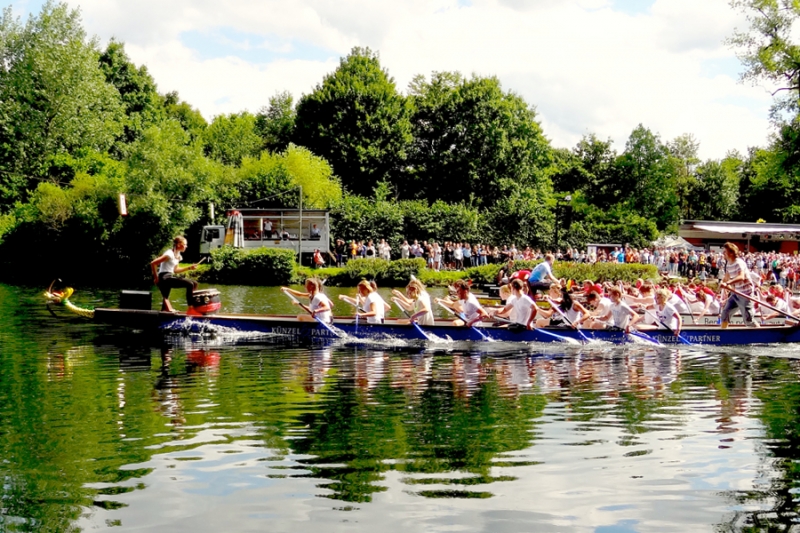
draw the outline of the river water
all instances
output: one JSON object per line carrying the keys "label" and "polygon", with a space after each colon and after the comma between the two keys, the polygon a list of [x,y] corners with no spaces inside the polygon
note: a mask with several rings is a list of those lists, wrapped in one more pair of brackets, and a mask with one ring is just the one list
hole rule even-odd
{"label": "river water", "polygon": [[[799,528],[797,495],[800,490],[800,362],[795,347],[653,349],[639,346],[460,345],[413,348],[403,344],[306,346],[247,336],[155,337],[49,313],[37,288],[0,285],[0,531],[159,531],[182,532],[257,531],[479,531],[508,532],[785,531]],[[220,287],[226,312],[291,312],[291,308],[274,288]],[[116,305],[114,291],[89,291],[72,297],[80,305]]]}

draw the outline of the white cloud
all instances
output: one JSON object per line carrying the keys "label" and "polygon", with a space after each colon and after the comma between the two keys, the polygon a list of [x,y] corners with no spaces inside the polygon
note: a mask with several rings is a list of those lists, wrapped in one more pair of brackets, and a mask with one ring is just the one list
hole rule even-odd
{"label": "white cloud", "polygon": [[[723,0],[655,0],[648,11],[634,15],[615,10],[609,0],[475,0],[465,5],[456,0],[384,2],[307,0],[285,1],[230,0],[224,3],[201,0],[154,1],[85,0],[80,4],[88,30],[104,39],[114,36],[125,42],[133,61],[146,64],[163,91],[175,90],[207,116],[246,109],[257,110],[277,91],[310,92],[353,46],[368,46],[380,52],[382,62],[403,91],[414,75],[443,69],[497,76],[506,88],[519,94],[536,107],[546,133],[555,146],[572,147],[585,132],[612,138],[620,151],[633,128],[640,122],[666,139],[692,132],[701,143],[701,157],[722,157],[727,150],[765,144],[769,129],[767,111],[771,98],[765,89],[738,84],[736,72],[729,71],[734,53],[722,42],[736,27],[745,28],[745,20]],[[273,52],[264,61],[238,52],[249,47],[213,40],[215,30],[267,40]],[[201,51],[190,49],[183,38],[190,31],[209,36]],[[310,57],[282,54],[280,50],[298,50],[306,46],[318,51]],[[710,74],[708,65],[723,65]]]}

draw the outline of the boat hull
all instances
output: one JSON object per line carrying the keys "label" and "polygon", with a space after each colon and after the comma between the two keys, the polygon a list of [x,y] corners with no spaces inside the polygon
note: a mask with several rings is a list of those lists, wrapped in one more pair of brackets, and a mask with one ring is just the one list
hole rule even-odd
{"label": "boat hull", "polygon": [[[391,319],[382,324],[369,324],[346,317],[336,318],[332,328],[327,328],[317,322],[300,321],[294,316],[221,314],[198,317],[179,313],[121,309],[101,309],[95,309],[95,321],[103,323],[140,329],[180,333],[246,333],[270,335],[297,339],[332,340],[342,336],[358,339],[384,339],[462,341],[547,342],[562,342],[564,338],[584,341],[584,336],[592,340],[621,344],[631,341],[631,337],[620,331],[549,328],[530,330],[483,325],[478,328],[457,327],[445,320],[437,320],[436,325],[422,327],[421,331],[406,323]],[[716,326],[683,327],[682,336],[693,344],[704,345],[740,345],[800,342],[800,328],[780,326],[749,328],[732,326],[724,330]],[[680,344],[679,340],[667,330],[646,332],[649,336],[663,344]],[[432,339],[426,338],[423,332]]]}

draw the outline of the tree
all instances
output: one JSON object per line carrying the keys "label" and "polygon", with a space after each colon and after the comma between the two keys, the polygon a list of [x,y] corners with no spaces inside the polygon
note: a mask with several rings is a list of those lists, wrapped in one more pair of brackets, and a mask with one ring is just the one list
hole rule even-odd
{"label": "tree", "polygon": [[696,198],[694,193],[698,182],[695,175],[695,170],[700,162],[698,157],[699,143],[692,134],[684,134],[667,143],[667,149],[676,162],[676,180],[675,184],[680,214],[685,218],[697,218],[690,213],[695,209],[694,203]]}
{"label": "tree", "polygon": [[678,220],[678,200],[675,187],[677,162],[670,154],[668,149],[657,136],[640,124],[632,132],[626,144],[625,153],[619,158],[618,163],[621,178],[619,184],[626,193],[625,202],[631,210],[646,218],[654,221],[660,231],[675,226]]}
{"label": "tree", "polygon": [[424,197],[452,202],[473,200],[491,207],[501,196],[503,191],[502,180],[508,180],[537,189],[546,180],[544,170],[552,164],[551,149],[536,119],[535,111],[518,95],[503,91],[498,78],[473,76],[468,80],[456,72],[432,73],[430,81],[419,75],[411,83],[410,94],[414,104],[413,126],[414,140],[407,169],[412,181],[400,185],[401,196]]}
{"label": "tree", "polygon": [[796,26],[800,12],[800,5],[794,0],[732,0],[731,5],[744,13],[751,27],[746,31],[736,31],[727,43],[738,49],[738,56],[746,68],[741,80],[756,83],[761,80],[773,83],[776,88],[772,95],[777,97],[773,110],[773,118],[781,122],[781,112],[786,111],[793,115],[800,109],[800,47],[796,43]]}
{"label": "tree", "polygon": [[25,190],[33,190],[40,179],[48,177],[49,160],[54,154],[71,153],[83,148],[105,151],[122,132],[123,112],[118,91],[108,83],[98,63],[99,55],[96,39],[88,39],[81,25],[78,11],[48,0],[38,16],[31,16],[24,27],[12,16],[11,7],[5,9],[0,20],[0,209],[24,197]]}
{"label": "tree", "polygon": [[721,161],[710,160],[703,163],[697,168],[697,186],[691,202],[693,209],[692,218],[706,220],[730,220],[738,213],[739,187],[739,169],[742,163],[737,154],[732,154]]}
{"label": "tree", "polygon": [[278,154],[263,151],[258,158],[245,157],[238,172],[235,186],[239,192],[239,197],[234,199],[230,207],[235,207],[235,201],[244,206],[258,202],[258,206],[298,206],[296,189],[302,185],[304,206],[310,208],[325,209],[342,199],[341,186],[332,172],[330,165],[323,159],[312,154],[308,149],[290,144],[285,152]]}
{"label": "tree", "polygon": [[206,155],[227,165],[239,165],[244,157],[257,155],[260,150],[262,141],[256,130],[256,117],[247,112],[216,116],[210,125],[203,131],[202,135]]}
{"label": "tree", "polygon": [[187,103],[181,100],[176,90],[166,94],[164,98],[165,109],[168,117],[177,120],[184,130],[189,134],[192,141],[200,140],[208,124],[199,111],[193,108]]}
{"label": "tree", "polygon": [[309,149],[315,154],[325,158],[342,181],[343,186],[352,193],[368,196],[379,181],[393,181],[404,161],[411,138],[409,117],[410,109],[407,99],[397,92],[393,80],[380,65],[378,55],[367,48],[356,48],[341,61],[336,71],[326,76],[313,92],[300,98],[297,108],[294,142]]}
{"label": "tree", "polygon": [[269,106],[261,109],[256,116],[256,129],[263,141],[262,148],[271,152],[282,152],[288,147],[294,132],[296,117],[296,112],[293,105],[293,97],[288,91],[284,91],[269,98]]}
{"label": "tree", "polygon": [[164,107],[164,99],[157,91],[156,83],[145,66],[137,67],[129,58],[124,49],[124,44],[112,39],[99,59],[100,67],[104,74],[107,82],[115,87],[119,93],[127,116],[124,126],[124,131],[115,150],[121,155],[126,151],[125,145],[132,143],[139,139],[146,128],[166,118]]}

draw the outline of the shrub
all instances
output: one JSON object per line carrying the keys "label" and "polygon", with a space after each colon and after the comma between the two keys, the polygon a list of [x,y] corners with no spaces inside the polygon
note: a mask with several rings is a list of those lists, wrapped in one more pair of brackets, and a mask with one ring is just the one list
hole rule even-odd
{"label": "shrub", "polygon": [[412,259],[401,259],[390,262],[380,281],[383,284],[391,286],[405,286],[411,279],[412,275],[419,278],[422,272],[426,270],[426,263],[424,259],[420,258]]}
{"label": "shrub", "polygon": [[488,264],[480,266],[467,268],[466,270],[466,277],[479,284],[495,284],[498,273],[504,264]]}
{"label": "shrub", "polygon": [[464,271],[436,271],[426,269],[418,275],[418,279],[427,286],[432,286],[445,287],[451,285],[458,280],[467,278],[467,273]]}
{"label": "shrub", "polygon": [[295,267],[295,254],[290,250],[267,248],[258,248],[249,250],[233,248],[229,246],[224,246],[211,252],[211,265],[206,275],[208,281],[247,285],[264,285],[271,286],[287,284],[292,280]]}
{"label": "shrub", "polygon": [[352,281],[357,281],[363,279],[374,279],[378,284],[390,286],[403,286],[407,284],[412,275],[418,278],[425,269],[425,260],[421,258],[405,259],[391,261],[380,259],[357,259],[349,261],[344,268],[345,275]]}
{"label": "shrub", "polygon": [[559,278],[573,279],[579,281],[586,279],[599,282],[621,280],[625,282],[635,282],[638,278],[654,280],[660,279],[656,265],[612,263],[597,263],[593,264],[562,262],[556,262],[554,269],[554,275]]}
{"label": "shrub", "polygon": [[373,258],[369,259],[363,258],[349,260],[345,266],[345,273],[353,280],[368,279],[375,279],[376,281],[384,275],[389,267],[389,262],[383,259]]}

